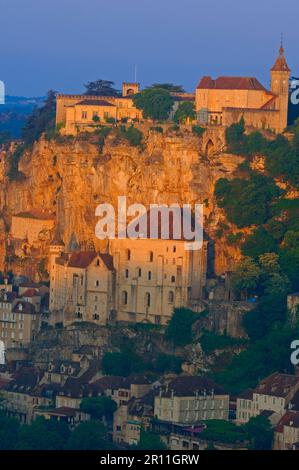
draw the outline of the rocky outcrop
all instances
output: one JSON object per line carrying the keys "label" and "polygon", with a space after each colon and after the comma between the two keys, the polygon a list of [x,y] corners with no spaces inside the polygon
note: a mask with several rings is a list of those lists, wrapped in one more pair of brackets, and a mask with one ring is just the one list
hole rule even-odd
{"label": "rocky outcrop", "polygon": [[[174,132],[167,131],[162,134],[158,132],[146,131],[143,150],[131,146],[126,142],[116,138],[113,131],[106,139],[102,150],[96,136],[69,138],[47,141],[43,138],[35,144],[33,150],[24,154],[19,163],[19,170],[27,177],[22,181],[10,181],[1,173],[2,181],[0,193],[0,225],[4,230],[4,222],[9,224],[12,214],[36,208],[42,208],[53,213],[59,222],[63,237],[66,243],[75,235],[83,248],[93,246],[98,249],[100,245],[94,234],[96,224],[95,209],[99,203],[108,202],[116,206],[118,196],[126,195],[129,203],[142,203],[146,205],[153,203],[180,203],[204,203],[205,230],[209,238],[215,241],[215,272],[220,273],[230,269],[239,255],[238,250],[229,246],[214,236],[219,222],[224,219],[224,213],[215,205],[214,190],[215,182],[222,177],[232,177],[243,158],[237,156],[223,153],[223,143],[220,151],[207,153],[203,150],[202,139],[185,130],[178,135]],[[4,235],[0,240],[0,269],[3,269],[5,249]]]}

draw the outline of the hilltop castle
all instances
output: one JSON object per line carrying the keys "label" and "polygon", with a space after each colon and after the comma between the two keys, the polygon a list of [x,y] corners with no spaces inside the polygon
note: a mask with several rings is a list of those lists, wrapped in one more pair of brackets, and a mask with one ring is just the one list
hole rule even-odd
{"label": "hilltop castle", "polygon": [[[197,121],[201,124],[209,126],[222,126],[227,127],[234,123],[239,122],[243,115],[246,127],[269,130],[279,134],[287,128],[290,71],[285,58],[283,45],[281,44],[278,56],[271,70],[271,89],[267,90],[255,77],[243,77],[221,76],[216,79],[206,76],[201,79],[194,94],[182,93],[172,93],[175,102],[174,111],[181,101],[194,101],[197,114]],[[124,121],[142,121],[142,111],[136,108],[134,104],[133,95],[140,92],[140,85],[136,83],[123,83],[121,96],[57,95],[56,125],[63,125],[62,133],[74,135],[82,131],[92,131],[98,123]]]}
{"label": "hilltop castle", "polygon": [[287,126],[290,70],[285,59],[283,44],[279,50],[279,55],[271,69],[271,89],[269,92],[255,77],[241,77],[221,76],[214,80],[209,76],[204,76],[200,81],[196,90],[196,110],[198,114],[199,122],[210,125],[219,125],[228,126],[239,121],[243,115],[245,125],[256,128],[272,130],[277,133],[283,132]]}

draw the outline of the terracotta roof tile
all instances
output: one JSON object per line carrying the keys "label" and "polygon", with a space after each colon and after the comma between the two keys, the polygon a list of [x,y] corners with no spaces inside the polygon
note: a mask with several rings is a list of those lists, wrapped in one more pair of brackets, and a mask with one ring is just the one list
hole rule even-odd
{"label": "terracotta roof tile", "polygon": [[209,76],[204,76],[200,81],[197,88],[200,89],[212,89],[235,90],[253,90],[268,91],[264,87],[256,78],[252,77],[237,77],[221,76],[214,80]]}

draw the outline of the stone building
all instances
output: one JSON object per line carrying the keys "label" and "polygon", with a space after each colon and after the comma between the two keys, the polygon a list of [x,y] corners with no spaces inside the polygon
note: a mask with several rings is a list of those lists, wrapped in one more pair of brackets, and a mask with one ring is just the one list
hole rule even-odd
{"label": "stone building", "polygon": [[228,420],[229,414],[229,395],[224,392],[220,387],[211,380],[204,377],[196,376],[180,376],[161,388],[155,399],[154,412],[155,417],[160,421],[181,424],[195,424],[203,420],[216,419]]}
{"label": "stone building", "polygon": [[277,133],[283,132],[287,126],[290,70],[285,59],[283,46],[281,45],[278,58],[271,69],[271,89],[267,90],[255,77],[243,77],[221,76],[214,80],[209,76],[204,76],[200,81],[196,90],[196,110],[199,117],[199,121],[205,124],[229,126],[234,123],[239,122],[243,116],[245,125],[261,129],[267,129]]}
{"label": "stone building", "polygon": [[123,119],[127,119],[131,121],[138,120],[142,117],[142,112],[134,106],[132,96],[140,91],[140,85],[137,83],[123,83],[122,90],[122,96],[100,96],[78,95],[65,95],[61,94],[57,95],[56,104],[56,124],[63,125],[62,132],[67,135],[75,135],[80,131],[87,131],[94,130],[96,124],[102,124],[112,119],[119,122]]}
{"label": "stone building", "polygon": [[7,292],[1,293],[0,302],[0,338],[4,343],[6,348],[19,346],[23,346],[30,343],[34,338],[36,334],[40,329],[41,317],[40,313],[36,310],[33,304],[23,299],[17,298],[15,293]]}
{"label": "stone building", "polygon": [[274,373],[262,380],[253,391],[249,391],[237,397],[237,422],[246,423],[250,418],[258,415],[265,410],[270,411],[282,416],[291,402],[299,387],[299,377],[291,374],[286,374]]}
{"label": "stone building", "polygon": [[287,411],[280,420],[278,424],[275,428],[274,439],[274,450],[292,450],[293,448],[298,446],[299,440],[299,411]]}
{"label": "stone building", "polygon": [[55,236],[50,247],[50,302],[49,307],[52,312],[59,311],[63,311],[64,315],[63,320],[65,324],[74,322],[75,320],[93,321],[99,324],[106,324],[110,319],[113,312],[114,275],[113,260],[110,254],[98,254],[95,252],[81,252],[65,253],[63,241],[57,236]]}
{"label": "stone building", "polygon": [[[157,209],[158,219],[147,212],[134,222],[148,231],[139,238],[133,238],[119,232],[117,238],[109,240],[108,253],[84,252],[69,252],[65,248],[60,236],[56,233],[50,247],[50,312],[63,311],[62,321],[66,324],[81,320],[105,324],[110,321],[147,322],[164,325],[168,323],[175,308],[184,307],[195,308],[202,298],[206,281],[207,249],[207,241],[194,241],[193,237],[200,238],[195,227],[188,240],[185,236],[186,226],[185,219],[170,211],[166,220],[167,238],[163,231],[162,220]],[[190,249],[189,243],[198,243],[197,249]]]}

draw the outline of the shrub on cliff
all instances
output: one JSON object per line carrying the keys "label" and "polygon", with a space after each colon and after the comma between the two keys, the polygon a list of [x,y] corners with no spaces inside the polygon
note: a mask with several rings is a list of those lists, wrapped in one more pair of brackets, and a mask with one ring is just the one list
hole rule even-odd
{"label": "shrub on cliff", "polygon": [[192,327],[194,323],[199,317],[196,313],[186,308],[176,308],[168,324],[166,329],[165,334],[166,339],[172,342],[176,346],[184,346],[191,343],[193,340],[193,336]]}
{"label": "shrub on cliff", "polygon": [[46,100],[44,105],[40,108],[35,108],[32,114],[28,118],[24,127],[22,131],[22,139],[25,146],[30,146],[36,141],[37,141],[44,132],[55,128],[56,97],[56,92],[50,90],[47,94]]}
{"label": "shrub on cliff", "polygon": [[120,136],[128,141],[132,146],[136,146],[137,147],[141,145],[142,143],[143,137],[143,133],[138,129],[132,125],[128,128],[124,126],[120,126],[119,131]]}

